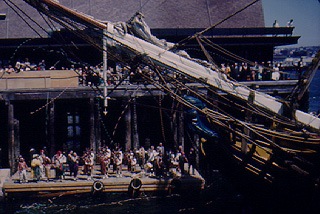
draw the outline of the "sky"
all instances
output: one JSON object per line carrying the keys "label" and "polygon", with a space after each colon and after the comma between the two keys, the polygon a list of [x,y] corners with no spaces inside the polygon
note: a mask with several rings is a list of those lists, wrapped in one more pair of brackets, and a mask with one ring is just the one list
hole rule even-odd
{"label": "sky", "polygon": [[271,27],[274,21],[274,20],[278,20],[279,26],[286,26],[288,21],[293,18],[293,25],[295,28],[293,32],[293,36],[302,36],[299,40],[297,45],[292,45],[287,47],[312,46],[320,46],[320,0],[262,0],[263,7],[264,11],[265,21],[265,27]]}

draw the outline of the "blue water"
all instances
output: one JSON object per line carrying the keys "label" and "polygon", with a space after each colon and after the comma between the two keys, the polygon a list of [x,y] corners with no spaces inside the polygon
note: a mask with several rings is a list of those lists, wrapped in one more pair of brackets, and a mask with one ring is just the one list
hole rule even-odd
{"label": "blue water", "polygon": [[320,108],[320,68],[316,73],[313,80],[310,85],[309,90],[309,111],[317,113]]}

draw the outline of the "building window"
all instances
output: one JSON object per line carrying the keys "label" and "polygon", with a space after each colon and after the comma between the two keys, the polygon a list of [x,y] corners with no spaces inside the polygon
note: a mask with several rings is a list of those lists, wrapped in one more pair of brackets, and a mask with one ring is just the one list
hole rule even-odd
{"label": "building window", "polygon": [[80,121],[80,117],[78,114],[78,112],[67,112],[67,137],[66,150],[72,150],[79,151],[80,149],[80,140],[81,132]]}

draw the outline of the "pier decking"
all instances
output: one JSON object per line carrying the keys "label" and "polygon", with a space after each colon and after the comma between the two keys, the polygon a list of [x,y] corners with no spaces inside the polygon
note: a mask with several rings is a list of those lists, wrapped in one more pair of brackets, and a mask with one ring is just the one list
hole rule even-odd
{"label": "pier decking", "polygon": [[89,181],[86,174],[85,176],[80,169],[79,172],[78,179],[74,181],[73,177],[69,176],[69,172],[66,172],[65,179],[59,180],[54,179],[54,170],[51,170],[51,174],[49,181],[41,180],[36,182],[31,179],[31,172],[27,173],[28,183],[20,183],[18,173],[14,174],[8,181],[4,183],[3,190],[5,197],[12,197],[22,195],[30,195],[40,197],[50,197],[84,193],[90,193],[95,194],[96,192],[111,193],[128,193],[132,196],[138,192],[166,193],[170,194],[174,192],[201,191],[204,187],[205,181],[195,169],[195,175],[191,175],[179,176],[178,173],[172,176],[166,177],[161,177],[149,176],[149,174],[142,171],[130,172],[124,167],[122,177],[117,177],[115,173],[110,169],[108,173],[108,178],[103,178],[100,172],[100,166],[96,165],[91,179]]}

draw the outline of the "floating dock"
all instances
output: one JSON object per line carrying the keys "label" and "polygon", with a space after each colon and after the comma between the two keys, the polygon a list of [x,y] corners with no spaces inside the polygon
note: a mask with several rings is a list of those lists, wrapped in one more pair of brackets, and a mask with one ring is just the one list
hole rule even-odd
{"label": "floating dock", "polygon": [[[108,173],[108,178],[103,178],[100,172],[100,166],[95,166],[92,178],[88,181],[88,176],[83,174],[81,170],[79,170],[78,180],[74,180],[67,171],[66,174],[65,179],[58,180],[54,179],[54,176],[50,176],[49,181],[42,180],[36,181],[31,180],[31,172],[27,173],[28,182],[24,183],[20,183],[18,173],[14,174],[10,179],[5,182],[2,189],[5,197],[12,197],[28,195],[38,197],[59,197],[65,195],[88,193],[96,194],[97,193],[128,193],[132,196],[138,196],[141,192],[150,193],[156,193],[166,194],[191,192],[204,190],[205,181],[195,169],[195,175],[191,175],[187,174],[183,176],[178,176],[178,173],[172,176],[156,177],[142,171],[136,172],[130,172],[124,167],[121,178],[119,177],[110,169]],[[54,170],[51,170],[51,175],[55,175]]]}

